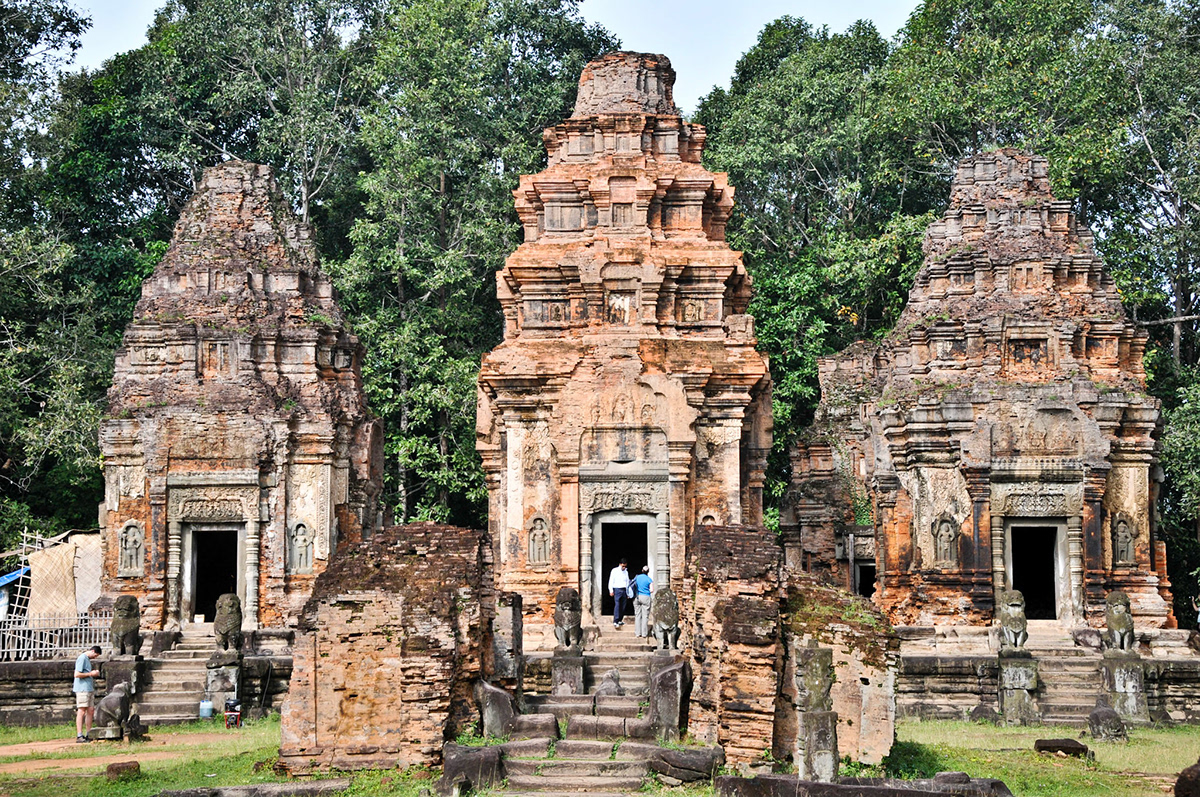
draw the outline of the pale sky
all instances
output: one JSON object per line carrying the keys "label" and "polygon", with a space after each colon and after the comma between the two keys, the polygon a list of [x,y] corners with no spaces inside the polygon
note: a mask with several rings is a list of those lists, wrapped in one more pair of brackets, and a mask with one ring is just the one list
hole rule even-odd
{"label": "pale sky", "polygon": [[[863,0],[839,3],[796,0],[582,0],[581,11],[588,21],[602,24],[620,38],[625,49],[667,54],[677,72],[675,100],[686,114],[694,111],[698,100],[715,85],[728,86],[737,59],[753,45],[765,24],[785,14],[803,18],[815,26],[825,25],[838,33],[858,19],[872,19],[883,37],[893,37],[917,5],[917,0]],[[163,0],[74,0],[74,4],[92,17],[92,26],[85,36],[75,64],[95,68],[112,55],[138,47],[145,42],[145,34]]]}

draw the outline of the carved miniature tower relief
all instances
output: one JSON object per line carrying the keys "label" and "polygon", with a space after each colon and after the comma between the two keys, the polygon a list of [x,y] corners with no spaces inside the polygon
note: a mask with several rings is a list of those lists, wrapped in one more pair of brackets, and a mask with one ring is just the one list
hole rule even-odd
{"label": "carved miniature tower relief", "polygon": [[705,516],[722,525],[760,522],[763,469],[770,444],[770,382],[765,359],[756,352],[752,320],[746,313],[751,282],[738,254],[723,241],[734,193],[723,174],[712,174],[699,165],[705,130],[682,120],[672,100],[673,69],[661,55],[613,53],[585,67],[573,116],[543,133],[550,164],[541,174],[523,176],[514,196],[526,237],[498,275],[498,293],[505,316],[505,341],[484,358],[479,384],[477,445],[487,474],[490,522],[500,589],[520,592],[548,624],[555,594],[562,585],[579,588],[588,622],[607,609],[607,570],[626,557],[633,573],[648,564],[657,585],[679,585],[689,532]]}
{"label": "carved miniature tower relief", "polygon": [[[1051,196],[1046,159],[1002,149],[963,160],[953,181],[949,210],[926,231],[925,259],[895,330],[879,345],[860,343],[820,363],[822,398],[815,422],[793,451],[793,480],[781,518],[788,559],[794,565],[828,572],[870,594],[896,625],[992,623],[997,595],[1010,588],[1022,592],[1030,620],[1056,620],[1068,627],[1102,622],[1107,591],[1124,589],[1141,624],[1172,625],[1164,549],[1153,529],[1158,401],[1145,394],[1143,356],[1146,335],[1126,318],[1115,284],[1067,203]],[[854,490],[865,499],[871,547],[851,561],[840,541],[849,534],[862,534],[862,518],[849,517]]]}
{"label": "carved miniature tower relief", "polygon": [[342,535],[371,532],[380,485],[380,430],[363,403],[360,369],[363,348],[345,326],[329,280],[318,267],[307,228],[291,216],[268,167],[236,161],[209,168],[177,223],[170,248],[142,289],[142,295],[118,353],[107,418],[100,430],[107,493],[102,509],[105,549],[103,588],[107,595],[138,594],[147,626],[176,628],[199,617],[212,621],[218,596],[235,592],[241,599],[246,627],[279,626],[300,609]]}

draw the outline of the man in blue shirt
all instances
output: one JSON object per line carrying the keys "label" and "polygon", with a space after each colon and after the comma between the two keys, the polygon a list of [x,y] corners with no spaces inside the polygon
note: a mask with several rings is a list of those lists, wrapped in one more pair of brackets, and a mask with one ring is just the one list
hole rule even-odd
{"label": "man in blue shirt", "polygon": [[101,655],[101,647],[94,646],[80,655],[75,663],[73,689],[75,694],[77,711],[77,742],[84,743],[89,741],[88,737],[94,718],[95,679],[102,673],[97,669],[93,669],[92,661]]}
{"label": "man in blue shirt", "polygon": [[635,619],[635,628],[637,637],[644,638],[649,636],[648,621],[651,602],[652,580],[648,574],[649,566],[644,566],[641,572],[632,581],[636,593],[634,601]]}

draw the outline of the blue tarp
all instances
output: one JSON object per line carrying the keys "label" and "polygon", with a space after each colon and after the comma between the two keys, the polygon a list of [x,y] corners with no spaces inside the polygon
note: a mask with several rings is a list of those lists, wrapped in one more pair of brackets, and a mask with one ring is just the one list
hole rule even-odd
{"label": "blue tarp", "polygon": [[29,567],[22,567],[19,570],[0,576],[0,587],[5,586],[17,580],[29,572]]}

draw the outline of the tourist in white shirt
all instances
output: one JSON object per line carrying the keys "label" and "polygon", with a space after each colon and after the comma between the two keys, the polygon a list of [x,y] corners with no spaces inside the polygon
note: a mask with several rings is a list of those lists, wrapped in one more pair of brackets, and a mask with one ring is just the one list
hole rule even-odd
{"label": "tourist in white shirt", "polygon": [[611,571],[608,583],[610,594],[614,599],[614,628],[621,627],[622,619],[630,581],[628,572],[626,559],[621,559],[619,565]]}

